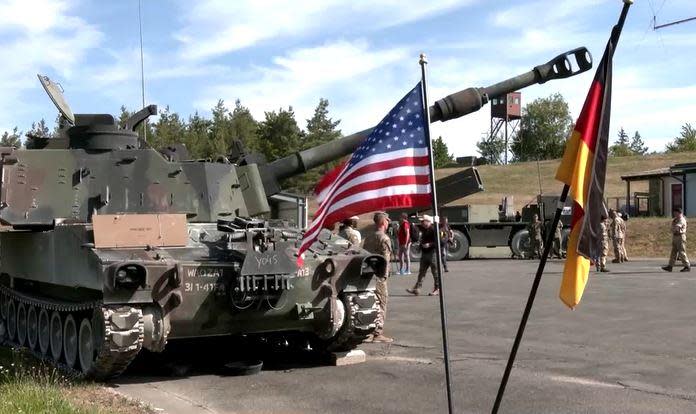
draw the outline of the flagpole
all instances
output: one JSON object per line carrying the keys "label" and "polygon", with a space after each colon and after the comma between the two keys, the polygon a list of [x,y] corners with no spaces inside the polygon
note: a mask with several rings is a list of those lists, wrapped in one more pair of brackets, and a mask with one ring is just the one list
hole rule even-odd
{"label": "flagpole", "polygon": [[439,285],[439,302],[442,336],[444,364],[445,368],[446,390],[449,414],[453,413],[454,409],[451,385],[451,375],[448,345],[447,322],[445,296],[446,289],[444,287],[442,273],[442,251],[436,188],[435,183],[433,146],[430,134],[430,117],[426,81],[426,71],[427,59],[425,54],[421,52],[419,61],[422,76],[421,85],[423,104],[423,115],[426,120],[424,130],[426,139],[428,144],[429,162],[429,175],[431,187],[431,196],[432,208],[434,217],[435,237],[437,259],[436,261]]}
{"label": "flagpole", "polygon": [[[527,302],[506,366],[503,377],[501,381],[492,411],[493,414],[497,414],[504,395],[505,390],[526,325],[540,282],[553,241],[553,231],[557,226],[560,220],[561,213],[569,192],[570,186],[566,184],[563,188],[561,196],[558,203],[551,229],[547,236],[543,254],[539,264]],[[624,5],[617,24],[613,27],[609,42],[613,39],[618,43],[618,37],[623,28],[628,11],[634,0],[623,0]],[[614,44],[610,51],[613,54],[616,44]],[[603,61],[608,57],[603,56]]]}
{"label": "flagpole", "polygon": [[494,414],[498,412],[505,390],[517,353],[536,295],[553,242],[554,234],[553,230],[558,226],[563,208],[570,188],[568,185],[564,185],[556,210],[552,224],[546,238],[544,249],[533,283],[523,314],[507,363],[498,391],[492,412]]}

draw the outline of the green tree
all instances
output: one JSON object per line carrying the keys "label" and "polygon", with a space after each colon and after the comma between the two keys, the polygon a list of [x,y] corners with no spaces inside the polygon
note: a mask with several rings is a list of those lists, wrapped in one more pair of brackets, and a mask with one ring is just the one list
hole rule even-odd
{"label": "green tree", "polygon": [[171,111],[168,105],[159,114],[159,118],[157,122],[153,124],[153,133],[152,137],[149,137],[150,145],[154,148],[161,149],[177,143],[184,143],[186,130],[186,125],[177,113]]}
{"label": "green tree", "polygon": [[[259,123],[257,134],[259,142],[259,149],[269,162],[293,153],[299,150],[303,138],[303,134],[296,121],[295,114],[291,106],[286,110],[281,108],[277,111],[265,112],[265,120]],[[283,185],[285,189],[293,191],[305,191],[309,185],[304,183],[302,177],[294,177],[284,181]]]}
{"label": "green tree", "polygon": [[450,154],[447,145],[441,136],[434,140],[432,144],[433,148],[433,155],[435,166],[435,168],[444,168],[453,164],[454,162],[454,158],[452,154]]}
{"label": "green tree", "polygon": [[259,149],[258,139],[257,135],[258,123],[253,117],[249,109],[241,104],[241,102],[238,98],[235,102],[235,107],[230,116],[230,138],[227,142],[229,148],[233,139],[240,140],[248,150],[255,151]]}
{"label": "green tree", "polygon": [[209,130],[211,126],[211,122],[203,117],[196,111],[193,116],[189,116],[183,141],[190,154],[191,158],[196,159],[204,158],[206,155],[206,151],[208,144]]}
{"label": "green tree", "polygon": [[22,134],[21,131],[18,131],[18,127],[15,126],[11,133],[5,130],[0,139],[0,147],[11,147],[20,148],[22,143],[20,138]]}
{"label": "green tree", "polygon": [[212,119],[209,130],[209,135],[208,140],[204,149],[204,157],[213,158],[219,155],[223,155],[228,153],[229,145],[232,139],[231,124],[229,111],[226,107],[223,100],[221,98],[212,109]]}
{"label": "green tree", "polygon": [[635,131],[634,135],[632,138],[629,146],[633,154],[638,155],[644,155],[648,152],[648,148],[645,144],[639,132]]}
{"label": "green tree", "polygon": [[35,140],[38,138],[48,138],[52,137],[51,131],[46,124],[45,120],[43,118],[38,122],[33,122],[29,131],[25,133],[25,144],[27,148],[35,148]]}
{"label": "green tree", "polygon": [[633,155],[634,153],[631,148],[629,142],[629,136],[625,131],[623,127],[621,127],[618,133],[618,137],[614,144],[610,146],[609,150],[611,155],[616,157]]}
{"label": "green tree", "polygon": [[538,98],[525,106],[522,112],[521,125],[519,132],[513,138],[511,148],[514,161],[524,161],[560,158],[563,153],[565,142],[572,129],[572,120],[567,103],[561,94],[556,93],[544,98]]}
{"label": "green tree", "polygon": [[680,152],[689,152],[696,151],[696,129],[693,128],[690,123],[687,123],[682,126],[681,131],[679,136],[674,138],[674,140],[666,145],[666,151],[671,153]]}
{"label": "green tree", "polygon": [[503,137],[499,136],[489,136],[486,132],[482,137],[480,141],[476,143],[480,156],[485,159],[488,164],[502,164],[503,160],[503,156],[505,149],[505,141]]}
{"label": "green tree", "polygon": [[[302,150],[317,146],[337,139],[341,137],[341,131],[337,128],[340,123],[340,119],[335,121],[329,117],[328,108],[329,103],[328,100],[321,98],[311,118],[307,120],[306,128],[306,132],[302,138],[300,146]],[[302,175],[298,181],[296,187],[301,193],[306,193],[310,192],[324,174],[337,166],[341,162],[339,160],[316,167]]]}

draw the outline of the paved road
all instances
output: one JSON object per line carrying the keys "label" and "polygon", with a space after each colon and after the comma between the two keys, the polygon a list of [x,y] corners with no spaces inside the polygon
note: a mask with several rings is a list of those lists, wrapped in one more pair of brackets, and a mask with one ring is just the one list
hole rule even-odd
{"label": "paved road", "polygon": [[[612,265],[612,274],[592,275],[582,303],[574,312],[566,309],[557,298],[561,267],[560,261],[548,265],[501,411],[505,413],[696,413],[696,349],[695,312],[696,273],[658,273],[659,261],[633,261],[624,265]],[[319,412],[323,413],[368,412],[401,413],[446,412],[437,298],[408,296],[403,290],[414,282],[414,276],[394,276],[390,281],[391,298],[387,333],[398,339],[393,345],[364,344],[363,349],[369,354],[367,363],[345,367],[310,366],[272,369],[250,377],[221,377],[210,372],[178,378],[131,374],[121,378],[115,386],[120,391],[172,413]],[[450,342],[457,412],[489,412],[536,268],[536,262],[495,259],[452,263],[446,279]]]}

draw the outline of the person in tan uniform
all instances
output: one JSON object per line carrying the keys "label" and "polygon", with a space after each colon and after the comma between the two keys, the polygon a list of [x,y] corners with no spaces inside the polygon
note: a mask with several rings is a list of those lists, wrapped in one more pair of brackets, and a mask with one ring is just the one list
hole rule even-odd
{"label": "person in tan uniform", "polygon": [[359,247],[362,239],[361,235],[357,228],[359,217],[353,216],[343,222],[343,228],[339,235],[349,241],[351,247]]}
{"label": "person in tan uniform", "polygon": [[535,257],[542,258],[544,248],[543,243],[543,223],[539,220],[539,216],[536,214],[534,214],[531,222],[528,227],[529,235],[529,250],[528,254],[530,259],[534,259]]}
{"label": "person in tan uniform", "polygon": [[610,233],[614,248],[614,258],[613,263],[622,263],[627,261],[627,257],[624,244],[626,227],[625,222],[617,213],[615,210],[610,210],[610,216],[611,220],[610,227]]}
{"label": "person in tan uniform", "polygon": [[671,224],[672,240],[672,247],[668,265],[661,268],[664,270],[671,272],[676,261],[680,259],[684,267],[680,271],[682,272],[690,272],[690,263],[686,253],[686,240],[687,222],[682,212],[681,208],[675,208],[673,214],[674,217]]}
{"label": "person in tan uniform", "polygon": [[389,223],[389,219],[386,213],[382,212],[377,212],[373,218],[376,228],[376,230],[365,237],[363,248],[371,253],[382,255],[386,260],[386,265],[383,274],[379,275],[376,284],[376,294],[379,307],[379,311],[376,321],[376,328],[372,337],[367,339],[366,342],[382,342],[386,343],[393,342],[393,339],[388,337],[383,334],[385,321],[387,312],[388,296],[388,287],[387,282],[389,275],[390,266],[393,250],[391,238],[386,234]]}

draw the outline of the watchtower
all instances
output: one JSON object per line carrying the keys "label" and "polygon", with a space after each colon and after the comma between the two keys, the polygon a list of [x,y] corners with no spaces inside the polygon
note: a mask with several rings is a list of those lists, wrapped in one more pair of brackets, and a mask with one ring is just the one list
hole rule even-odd
{"label": "watchtower", "polygon": [[494,137],[503,131],[505,146],[504,159],[504,163],[507,164],[508,160],[509,136],[513,135],[519,127],[521,118],[521,92],[513,92],[499,98],[495,98],[491,100],[491,112],[490,137]]}

